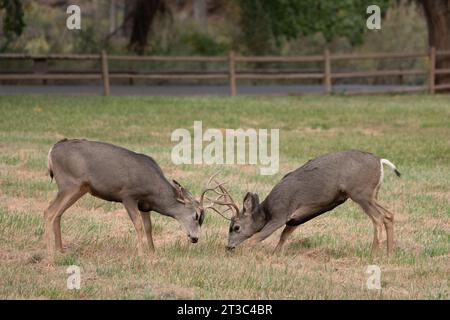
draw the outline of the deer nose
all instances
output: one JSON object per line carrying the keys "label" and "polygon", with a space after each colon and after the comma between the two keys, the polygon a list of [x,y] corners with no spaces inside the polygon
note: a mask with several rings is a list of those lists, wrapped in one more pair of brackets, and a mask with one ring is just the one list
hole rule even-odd
{"label": "deer nose", "polygon": [[197,243],[198,241],[198,237],[189,237],[191,242],[193,243]]}
{"label": "deer nose", "polygon": [[226,250],[228,251],[232,251],[236,248],[233,246],[226,246]]}

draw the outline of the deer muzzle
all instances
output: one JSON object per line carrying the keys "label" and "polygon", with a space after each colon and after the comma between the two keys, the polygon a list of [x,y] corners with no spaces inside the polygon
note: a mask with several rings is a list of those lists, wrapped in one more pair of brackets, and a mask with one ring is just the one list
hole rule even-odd
{"label": "deer muzzle", "polygon": [[189,238],[192,243],[197,243],[198,241],[198,237],[192,236],[189,235]]}

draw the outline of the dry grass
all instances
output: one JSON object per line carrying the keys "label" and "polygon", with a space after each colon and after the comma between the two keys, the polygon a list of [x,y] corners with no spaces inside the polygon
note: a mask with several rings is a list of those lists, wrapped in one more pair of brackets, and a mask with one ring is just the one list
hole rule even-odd
{"label": "dry grass", "polygon": [[[75,299],[119,298],[172,299],[236,298],[326,299],[449,299],[450,171],[450,107],[445,97],[412,96],[396,97],[378,97],[236,98],[103,98],[96,97],[70,98],[37,96],[0,98],[0,298]],[[145,259],[135,258],[135,232],[122,206],[86,196],[64,214],[62,235],[67,251],[58,257],[55,265],[48,265],[44,259],[42,212],[57,190],[46,174],[46,157],[49,146],[62,137],[84,137],[112,142],[152,155],[169,175],[185,184],[197,195],[209,177],[219,166],[174,166],[170,160],[170,133],[175,127],[191,128],[194,120],[203,120],[204,128],[235,128],[247,126],[246,121],[256,128],[280,128],[281,167],[278,175],[271,177],[258,176],[258,168],[250,166],[227,166],[221,171],[231,190],[240,199],[247,190],[257,191],[262,198],[286,171],[323,152],[353,148],[364,149],[388,158],[398,165],[403,174],[402,180],[387,173],[380,197],[384,204],[395,212],[397,246],[393,256],[369,258],[372,229],[370,221],[355,204],[348,202],[332,212],[308,222],[294,233],[284,253],[272,254],[280,231],[255,248],[244,245],[231,255],[224,250],[228,227],[226,221],[212,214],[207,216],[199,243],[193,246],[187,242],[176,221],[153,213],[156,254]],[[371,264],[378,264],[382,271],[382,291],[367,290],[365,269]],[[66,290],[66,267],[73,264],[82,268],[81,290]]]}

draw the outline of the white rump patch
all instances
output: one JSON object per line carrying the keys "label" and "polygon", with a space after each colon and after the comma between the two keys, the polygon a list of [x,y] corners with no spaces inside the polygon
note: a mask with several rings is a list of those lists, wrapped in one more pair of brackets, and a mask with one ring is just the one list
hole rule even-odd
{"label": "white rump patch", "polygon": [[48,157],[48,170],[51,170],[52,166],[51,157],[51,153],[53,149],[54,146],[52,146],[49,151],[48,154],[47,159]]}
{"label": "white rump patch", "polygon": [[393,163],[386,159],[381,159],[380,162],[382,167],[384,163],[385,164],[388,165],[391,169],[395,170],[397,169],[395,165]]}
{"label": "white rump patch", "polygon": [[383,160],[385,159],[381,159],[380,162],[380,174],[379,181],[375,189],[374,188],[374,193],[375,193],[374,195],[375,197],[380,187],[382,182],[383,182],[384,177],[384,173]]}

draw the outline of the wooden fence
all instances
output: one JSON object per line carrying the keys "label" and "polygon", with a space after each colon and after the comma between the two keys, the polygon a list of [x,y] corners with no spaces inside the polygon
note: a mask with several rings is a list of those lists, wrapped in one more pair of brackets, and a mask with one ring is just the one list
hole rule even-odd
{"label": "wooden fence", "polygon": [[[104,51],[99,54],[50,54],[46,55],[30,54],[0,54],[0,61],[11,60],[33,60],[33,73],[0,73],[0,80],[98,80],[102,82],[104,95],[110,95],[110,80],[117,79],[188,80],[228,80],[231,96],[236,96],[238,80],[313,80],[322,81],[324,94],[332,93],[333,79],[367,78],[385,76],[426,76],[429,84],[405,88],[397,88],[393,90],[371,90],[358,93],[407,92],[426,91],[433,93],[439,90],[450,89],[450,84],[435,85],[435,75],[450,74],[450,69],[436,69],[436,59],[445,56],[450,56],[450,51],[437,51],[432,47],[428,53],[382,53],[360,54],[332,54],[326,49],[322,55],[298,56],[236,56],[234,52],[230,52],[227,56],[135,56],[109,55]],[[194,71],[181,73],[155,73],[109,72],[109,61],[132,61],[136,62],[143,61],[166,62],[200,62],[204,63],[219,62],[227,64],[227,72]],[[428,60],[427,69],[408,69],[344,72],[332,72],[332,63],[336,61],[351,61],[373,59],[416,59],[423,58]],[[287,63],[310,62],[320,62],[324,67],[321,72],[281,72],[238,72],[236,66],[240,63],[262,63],[265,62],[283,62]],[[48,64],[49,60],[66,60],[83,61],[92,60],[101,62],[101,72],[76,73],[72,72],[54,73],[48,72]]]}

